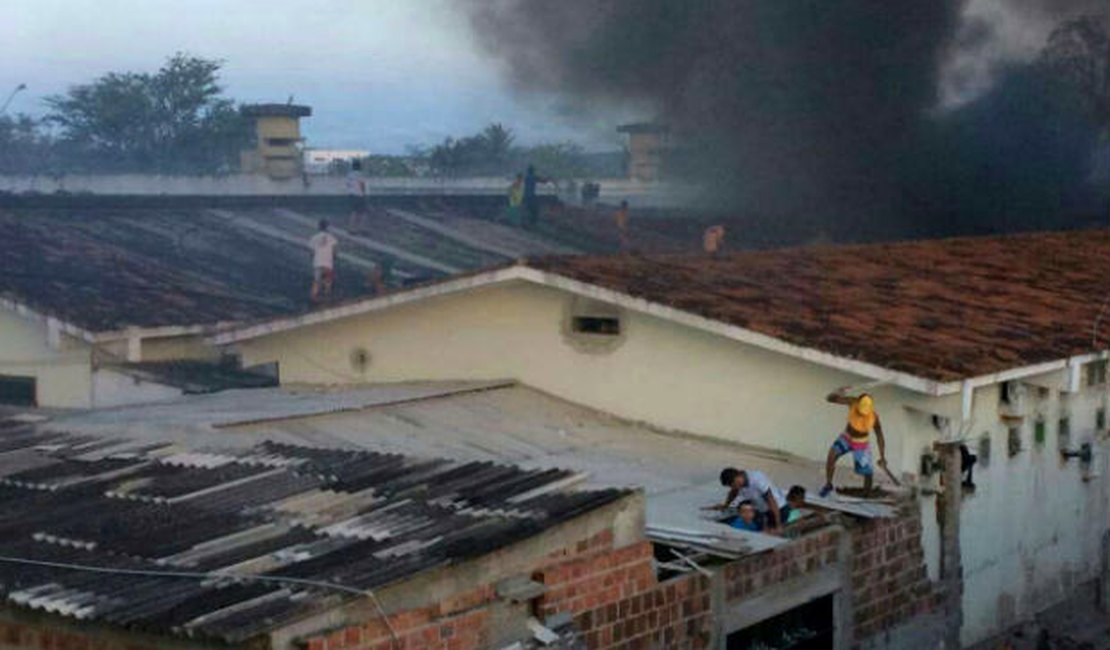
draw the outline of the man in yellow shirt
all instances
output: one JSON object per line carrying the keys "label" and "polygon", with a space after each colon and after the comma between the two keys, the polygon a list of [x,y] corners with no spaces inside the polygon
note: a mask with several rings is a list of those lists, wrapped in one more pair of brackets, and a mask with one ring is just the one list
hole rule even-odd
{"label": "man in yellow shirt", "polygon": [[829,451],[826,464],[826,483],[820,492],[820,496],[826,496],[833,491],[832,481],[836,462],[842,456],[849,453],[853,455],[855,473],[864,477],[864,491],[870,491],[873,483],[873,470],[869,439],[871,431],[875,432],[880,457],[878,462],[881,467],[886,467],[885,448],[885,440],[879,416],[875,408],[873,397],[865,392],[855,397],[845,395],[849,387],[841,387],[827,396],[827,401],[836,404],[842,404],[849,407],[848,420],[843,431],[839,434]]}

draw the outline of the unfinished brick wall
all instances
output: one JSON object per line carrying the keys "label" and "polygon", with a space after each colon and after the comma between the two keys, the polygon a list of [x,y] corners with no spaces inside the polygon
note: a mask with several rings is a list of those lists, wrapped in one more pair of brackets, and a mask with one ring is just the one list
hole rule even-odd
{"label": "unfinished brick wall", "polygon": [[706,648],[711,640],[713,625],[709,580],[697,574],[686,575],[661,583],[657,581],[652,561],[653,549],[649,541],[613,550],[603,548],[570,554],[560,562],[536,572],[535,578],[547,586],[549,591],[539,600],[541,617],[566,612],[570,613],[587,646],[592,649],[654,647],[677,648]]}
{"label": "unfinished brick wall", "polygon": [[746,557],[729,564],[723,570],[726,601],[742,600],[770,586],[818,572],[838,563],[841,532],[836,529],[817,532],[802,538],[787,546],[781,547],[769,553]]}
{"label": "unfinished brick wall", "polygon": [[[588,648],[599,650],[614,648],[708,648],[716,625],[712,608],[710,579],[694,573],[659,583],[654,572],[652,543],[645,541],[614,549],[612,532],[604,532],[540,559],[532,573],[533,579],[544,584],[548,591],[537,600],[535,614],[539,619],[567,612]],[[768,588],[838,566],[844,558],[850,563],[851,598],[856,644],[872,638],[938,606],[940,597],[926,575],[917,508],[909,507],[897,519],[846,522],[846,528],[821,529],[772,551],[743,558],[716,569],[726,601],[732,603],[754,597]],[[491,606],[498,600],[495,585],[481,585],[470,591],[430,607],[395,614],[389,618],[402,648],[436,648],[466,650],[487,647],[491,640]],[[376,620],[309,639],[307,650],[393,650],[397,646],[384,622]],[[841,558],[850,545],[850,556]]]}
{"label": "unfinished brick wall", "polygon": [[[548,587],[548,592],[538,600],[536,613],[540,618],[564,612],[571,614],[575,625],[588,647],[597,649],[627,647],[706,648],[711,638],[712,622],[709,581],[699,575],[684,576],[662,583],[657,581],[652,563],[652,544],[646,541],[614,549],[612,532],[607,531],[542,558],[532,576]],[[389,620],[399,640],[395,641],[384,621],[375,620],[308,639],[307,650],[394,650],[398,647],[464,650],[488,647],[492,633],[490,606],[498,600],[495,585],[484,585],[439,604],[392,615]]]}
{"label": "unfinished brick wall", "polygon": [[914,502],[902,507],[897,518],[870,520],[856,523],[850,528],[851,546],[851,584],[853,600],[855,639],[861,641],[890,630],[916,616],[928,613],[943,607],[943,592],[928,579],[922,543],[920,513]]}

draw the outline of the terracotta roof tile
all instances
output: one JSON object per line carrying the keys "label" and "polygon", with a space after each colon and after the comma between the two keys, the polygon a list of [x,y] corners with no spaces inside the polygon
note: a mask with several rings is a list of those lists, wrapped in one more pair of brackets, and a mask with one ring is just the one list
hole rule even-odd
{"label": "terracotta roof tile", "polygon": [[948,382],[1107,348],[1110,314],[1105,319],[1097,346],[1092,346],[1092,329],[1110,292],[1110,230],[1082,231],[844,246],[820,246],[737,253],[716,257],[681,255],[554,257],[526,261],[527,265],[765,334],[787,342],[930,379]]}

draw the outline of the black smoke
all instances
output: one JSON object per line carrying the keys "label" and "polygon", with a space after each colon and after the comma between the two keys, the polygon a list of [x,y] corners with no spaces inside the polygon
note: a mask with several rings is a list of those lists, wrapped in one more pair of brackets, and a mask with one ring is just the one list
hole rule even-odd
{"label": "black smoke", "polygon": [[[1018,69],[1027,63],[1000,62],[992,71],[992,86],[961,106],[945,107],[939,99],[943,72],[956,56],[990,48],[1000,36],[990,24],[965,21],[965,3],[959,0],[884,2],[863,0],[470,0],[467,5],[472,26],[488,50],[504,60],[509,78],[519,89],[555,92],[589,111],[629,105],[670,124],[680,148],[670,161],[672,174],[700,182],[706,199],[750,219],[785,224],[803,237],[818,235],[845,238],[1028,227],[1032,213],[1050,208],[1081,212],[1089,207],[1083,194],[1095,133],[1074,121],[1059,101],[1041,102],[1039,82]],[[976,0],[996,3],[1040,20],[1056,20],[1091,3],[1080,0]],[[1050,165],[1038,157],[1047,150],[1055,171],[1043,180],[1037,175]]]}

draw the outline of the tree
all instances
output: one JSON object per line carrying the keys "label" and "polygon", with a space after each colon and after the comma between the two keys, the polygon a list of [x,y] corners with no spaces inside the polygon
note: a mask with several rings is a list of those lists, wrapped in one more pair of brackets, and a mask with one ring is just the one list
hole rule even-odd
{"label": "tree", "polygon": [[508,161],[515,138],[512,130],[499,123],[490,123],[483,131],[480,136],[482,140],[490,163],[495,165],[502,166]]}
{"label": "tree", "polygon": [[63,142],[75,162],[94,169],[135,170],[165,172],[213,172],[231,167],[248,138],[246,125],[231,100],[223,97],[217,76],[223,62],[179,54],[172,55],[156,74],[130,72],[110,73],[88,84],[73,86],[65,94],[49,97],[46,102],[52,110],[47,119],[60,127]]}
{"label": "tree", "polygon": [[49,135],[37,120],[22,114],[15,117],[0,116],[0,173],[38,173],[49,170],[52,154],[52,143]]}

